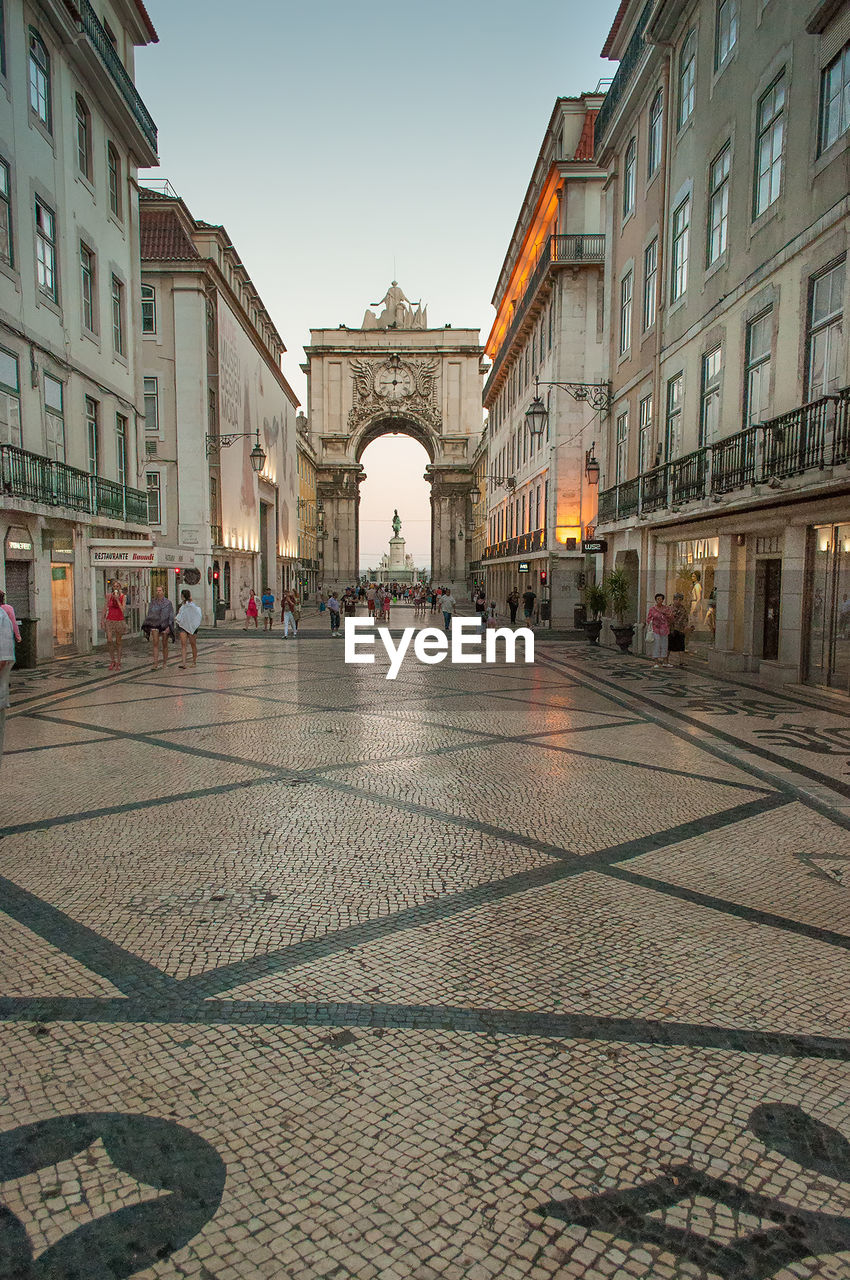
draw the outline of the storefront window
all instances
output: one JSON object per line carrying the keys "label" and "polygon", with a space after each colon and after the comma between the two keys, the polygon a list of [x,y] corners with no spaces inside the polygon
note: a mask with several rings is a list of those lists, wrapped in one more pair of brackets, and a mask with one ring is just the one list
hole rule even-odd
{"label": "storefront window", "polygon": [[809,616],[808,657],[808,678],[813,683],[850,692],[850,525],[829,525],[815,528],[812,532],[814,541],[811,609]]}
{"label": "storefront window", "polygon": [[693,630],[688,635],[688,648],[697,654],[714,647],[716,623],[716,594],[715,579],[719,550],[719,540],[714,538],[678,542],[670,546],[668,556],[667,603],[671,604],[675,593],[682,592]]}

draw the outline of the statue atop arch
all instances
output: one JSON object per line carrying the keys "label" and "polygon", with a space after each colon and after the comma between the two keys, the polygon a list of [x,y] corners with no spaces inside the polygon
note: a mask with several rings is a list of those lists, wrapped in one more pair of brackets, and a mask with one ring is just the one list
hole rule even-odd
{"label": "statue atop arch", "polygon": [[[366,311],[361,328],[365,330],[380,329],[422,330],[427,328],[427,307],[423,308],[421,300],[415,304],[411,303],[395,280],[393,280],[383,299],[375,303]],[[382,308],[379,315],[372,308]]]}
{"label": "statue atop arch", "polygon": [[392,527],[396,538],[400,537],[401,523],[397,509],[394,509],[394,514],[392,522]]}

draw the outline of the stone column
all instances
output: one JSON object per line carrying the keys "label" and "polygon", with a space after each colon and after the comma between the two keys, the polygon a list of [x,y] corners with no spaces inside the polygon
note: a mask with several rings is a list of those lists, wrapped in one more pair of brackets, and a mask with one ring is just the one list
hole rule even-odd
{"label": "stone column", "polygon": [[784,536],[782,560],[779,652],[778,662],[781,678],[786,682],[798,682],[802,675],[803,635],[807,619],[804,610],[807,531],[806,526],[786,526]]}
{"label": "stone column", "polygon": [[326,590],[330,588],[343,588],[358,581],[358,531],[359,481],[362,475],[359,467],[319,469],[317,476],[317,498],[324,502],[324,525],[328,535],[324,542],[324,586]]}

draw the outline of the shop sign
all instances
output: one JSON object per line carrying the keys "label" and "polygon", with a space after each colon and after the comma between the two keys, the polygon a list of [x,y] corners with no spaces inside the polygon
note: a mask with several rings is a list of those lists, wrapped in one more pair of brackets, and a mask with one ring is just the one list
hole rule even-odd
{"label": "shop sign", "polygon": [[5,559],[10,560],[34,560],[34,554],[32,538],[26,528],[11,526],[7,532],[4,545],[5,551]]}
{"label": "shop sign", "polygon": [[136,544],[125,543],[107,544],[90,547],[91,567],[163,568],[194,567],[195,557],[193,552],[184,550],[150,545],[143,542]]}
{"label": "shop sign", "polygon": [[607,540],[599,538],[587,539],[582,540],[582,553],[599,554],[606,552],[608,548]]}
{"label": "shop sign", "polygon": [[518,564],[518,573],[529,573],[529,561],[520,561]]}

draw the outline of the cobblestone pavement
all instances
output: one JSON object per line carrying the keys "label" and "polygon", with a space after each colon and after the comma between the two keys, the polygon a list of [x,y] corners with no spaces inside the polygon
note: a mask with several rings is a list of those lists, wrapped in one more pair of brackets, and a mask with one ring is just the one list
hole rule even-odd
{"label": "cobblestone pavement", "polygon": [[654,672],[646,662],[577,644],[539,642],[535,666],[425,667],[408,661],[395,682],[384,680],[387,662],[352,668],[316,618],[297,641],[225,629],[202,637],[197,669],[149,672],[142,652],[111,677],[99,656],[15,680],[0,782],[0,1062],[0,1278],[160,1277],[397,1280],[514,1280],[702,1277],[706,1280],[845,1280],[850,1274],[850,839],[850,708],[824,709],[802,693],[758,691],[693,672]]}

